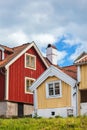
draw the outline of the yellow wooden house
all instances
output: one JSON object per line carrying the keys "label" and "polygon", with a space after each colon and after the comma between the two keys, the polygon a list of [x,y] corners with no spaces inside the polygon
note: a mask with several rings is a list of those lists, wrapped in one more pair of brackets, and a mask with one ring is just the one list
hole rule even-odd
{"label": "yellow wooden house", "polygon": [[75,61],[75,65],[77,65],[77,75],[78,89],[77,93],[78,95],[78,110],[77,108],[78,112],[78,115],[87,115],[87,53],[83,52]]}
{"label": "yellow wooden house", "polygon": [[57,67],[51,66],[35,81],[31,87],[30,88],[32,92],[33,90],[34,96],[34,114],[38,114],[36,115],[43,117],[48,117],[61,116],[66,117],[72,115],[76,116],[77,113],[76,108],[77,108],[76,103],[77,98],[76,97],[76,80],[72,78]]}

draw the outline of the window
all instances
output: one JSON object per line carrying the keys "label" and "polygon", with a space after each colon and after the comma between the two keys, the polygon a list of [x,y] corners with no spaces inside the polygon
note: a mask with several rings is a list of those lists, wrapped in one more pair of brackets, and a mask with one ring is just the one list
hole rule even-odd
{"label": "window", "polygon": [[36,69],[36,57],[33,55],[29,54],[25,54],[25,67],[27,68]]}
{"label": "window", "polygon": [[47,91],[46,94],[47,92],[47,97],[61,97],[61,81],[56,81],[48,83],[47,82],[46,88],[47,86]]}
{"label": "window", "polygon": [[27,93],[31,93],[31,90],[30,92],[29,88],[33,83],[35,80],[35,79],[30,78],[26,77],[25,80],[25,92]]}

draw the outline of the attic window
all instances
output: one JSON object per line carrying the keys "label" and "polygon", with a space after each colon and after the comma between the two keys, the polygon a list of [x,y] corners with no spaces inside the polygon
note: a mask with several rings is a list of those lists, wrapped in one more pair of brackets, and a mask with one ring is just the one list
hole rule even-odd
{"label": "attic window", "polygon": [[34,55],[28,54],[26,52],[25,57],[25,67],[28,68],[32,69],[36,69],[36,57]]}
{"label": "attic window", "polygon": [[33,83],[35,80],[35,79],[30,78],[26,77],[25,80],[25,92],[27,93],[31,93],[31,90],[30,92],[29,88]]}
{"label": "attic window", "polygon": [[47,83],[47,97],[61,97],[61,81],[53,81],[55,82],[51,82]]}

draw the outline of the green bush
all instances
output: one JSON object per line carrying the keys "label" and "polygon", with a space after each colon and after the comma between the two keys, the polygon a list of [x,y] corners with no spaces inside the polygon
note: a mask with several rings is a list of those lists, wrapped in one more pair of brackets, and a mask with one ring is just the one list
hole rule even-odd
{"label": "green bush", "polygon": [[76,117],[72,117],[62,118],[58,116],[55,118],[50,119],[44,118],[32,118],[26,117],[22,118],[8,119],[2,119],[1,117],[0,122],[0,130],[87,130],[87,116],[82,116],[75,118]]}

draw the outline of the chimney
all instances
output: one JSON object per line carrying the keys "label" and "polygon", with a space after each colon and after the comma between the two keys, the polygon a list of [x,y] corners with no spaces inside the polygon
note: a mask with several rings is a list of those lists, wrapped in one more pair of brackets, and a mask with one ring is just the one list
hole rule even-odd
{"label": "chimney", "polygon": [[58,54],[57,56],[58,53],[57,48],[54,46],[50,44],[48,44],[46,54],[47,59],[52,63],[52,64],[57,65],[57,58]]}

